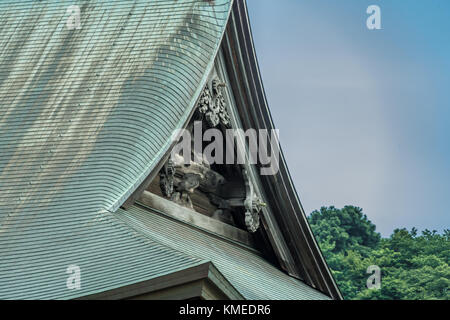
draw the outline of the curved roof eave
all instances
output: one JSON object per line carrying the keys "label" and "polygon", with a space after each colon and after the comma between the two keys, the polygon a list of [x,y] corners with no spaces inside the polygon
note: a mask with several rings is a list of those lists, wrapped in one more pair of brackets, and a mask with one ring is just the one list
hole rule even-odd
{"label": "curved roof eave", "polygon": [[[306,283],[320,290],[335,299],[343,299],[338,287],[324,258],[308,222],[288,169],[282,150],[280,152],[279,173],[273,176],[260,176],[265,191],[268,195],[270,200],[269,204],[276,214],[276,219],[283,231],[283,235],[295,260],[301,276]],[[263,129],[275,129],[271,114],[268,105],[261,77],[253,41],[247,8],[246,1],[235,1],[224,41],[224,51],[227,62],[227,69],[231,72],[230,79],[234,92],[240,92],[242,97],[237,103],[242,122],[246,128]]]}

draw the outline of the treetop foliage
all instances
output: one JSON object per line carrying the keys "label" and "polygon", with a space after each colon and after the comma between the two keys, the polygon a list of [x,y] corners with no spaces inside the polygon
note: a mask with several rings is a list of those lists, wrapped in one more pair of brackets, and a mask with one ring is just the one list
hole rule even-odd
{"label": "treetop foliage", "polygon": [[[404,229],[396,229],[389,238],[381,238],[380,234],[376,232],[376,227],[367,217],[359,207],[347,206],[341,209],[333,207],[323,207],[318,211],[314,211],[309,218],[309,222],[329,266],[333,273],[342,293],[346,299],[405,299],[409,300],[426,299],[450,299],[450,268],[448,263],[450,259],[450,230],[444,230],[443,235],[435,231],[424,230],[420,235],[415,227],[410,231]],[[366,282],[368,277],[367,268],[372,265],[381,267],[381,290],[367,289]]]}

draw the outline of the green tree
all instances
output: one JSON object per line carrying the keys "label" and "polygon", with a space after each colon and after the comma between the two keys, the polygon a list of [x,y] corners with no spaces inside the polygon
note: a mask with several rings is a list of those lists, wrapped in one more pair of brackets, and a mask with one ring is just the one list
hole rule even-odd
{"label": "green tree", "polygon": [[[410,300],[423,299],[450,299],[450,293],[448,289],[450,285],[450,231],[445,229],[442,235],[434,231],[424,230],[420,236],[415,228],[410,231],[403,229],[396,229],[389,238],[382,239],[376,231],[375,225],[370,222],[359,207],[347,206],[342,209],[337,209],[333,207],[325,208],[313,212],[309,218],[310,224],[328,263],[343,294],[346,299],[406,299]],[[372,265],[378,265],[381,269],[382,281],[380,290],[370,290],[366,288],[367,268]]]}
{"label": "green tree", "polygon": [[315,211],[310,215],[309,220],[314,233],[320,242],[328,241],[334,244],[333,252],[336,253],[351,249],[357,246],[361,246],[371,248],[375,248],[378,244],[380,240],[380,234],[375,231],[376,227],[363,213],[361,208],[351,206],[347,206],[342,209],[338,209],[334,207],[322,207],[319,211]]}

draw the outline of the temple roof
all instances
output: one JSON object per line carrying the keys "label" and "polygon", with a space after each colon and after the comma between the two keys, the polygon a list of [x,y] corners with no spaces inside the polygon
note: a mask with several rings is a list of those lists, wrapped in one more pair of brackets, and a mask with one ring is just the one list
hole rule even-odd
{"label": "temple roof", "polygon": [[[120,208],[157,167],[171,148],[171,136],[174,130],[185,126],[211,71],[231,15],[233,0],[164,0],[16,1],[0,1],[0,299],[69,299],[98,294],[211,263],[243,297],[250,299],[319,299],[328,298],[311,285],[334,297],[339,295],[310,230],[300,224],[306,223],[286,169],[282,167],[281,175],[273,178],[283,182],[279,199],[291,207],[293,217],[284,218],[298,220],[301,233],[289,229],[289,237],[300,237],[296,250],[304,250],[298,261],[304,258],[305,283],[286,274],[253,253],[245,251],[251,259],[241,266],[237,260],[225,260],[214,250],[234,252],[232,246],[218,239],[202,239],[199,232],[174,223],[164,229],[160,215],[152,215],[135,206],[126,211]],[[66,268],[75,264],[81,268],[81,290],[68,290]],[[70,29],[67,23],[72,13],[66,9],[75,4],[80,8],[80,28]],[[177,232],[189,237],[191,246],[181,245],[173,237]],[[257,280],[260,273],[271,280],[265,285]],[[166,228],[173,228],[174,233],[168,233]],[[250,94],[260,94],[260,88]],[[244,68],[253,68],[249,62]]]}
{"label": "temple roof", "polygon": [[[151,241],[118,222],[113,214],[149,173],[169,147],[170,136],[175,128],[182,127],[189,115],[212,67],[230,11],[230,0],[217,0],[213,2],[188,0],[78,1],[81,11],[81,29],[68,30],[66,22],[70,15],[65,12],[74,1],[0,1],[0,226],[0,298],[18,299],[35,298],[69,298],[90,294],[113,287],[123,286],[203,262]],[[78,265],[83,273],[81,290],[71,291],[66,288],[66,268],[72,264]]]}

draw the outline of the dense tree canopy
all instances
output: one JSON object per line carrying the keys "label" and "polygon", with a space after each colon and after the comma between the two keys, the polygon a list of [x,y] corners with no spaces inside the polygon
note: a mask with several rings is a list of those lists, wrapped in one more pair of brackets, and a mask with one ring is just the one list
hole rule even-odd
{"label": "dense tree canopy", "polygon": [[[313,212],[309,218],[311,227],[341,290],[346,299],[449,299],[450,271],[449,263],[450,257],[450,231],[446,229],[442,235],[434,231],[425,230],[420,236],[415,228],[410,231],[403,229],[396,229],[389,238],[382,239],[376,231],[375,225],[369,221],[360,208],[347,206],[342,209],[337,209],[333,207],[325,208]],[[366,282],[369,276],[367,268],[373,265],[380,267],[381,271],[381,288],[378,290],[366,288]]]}

